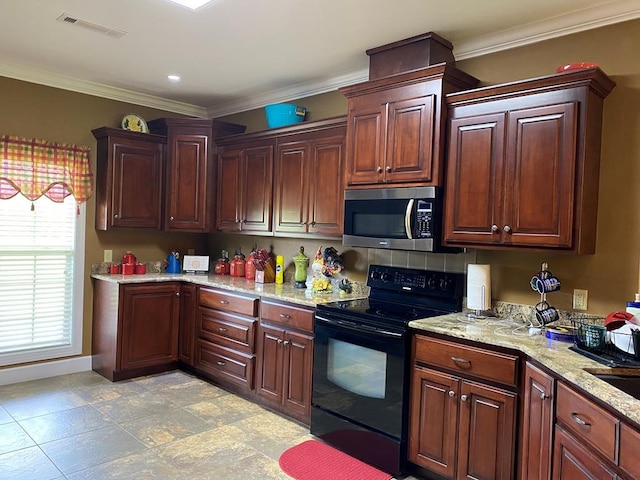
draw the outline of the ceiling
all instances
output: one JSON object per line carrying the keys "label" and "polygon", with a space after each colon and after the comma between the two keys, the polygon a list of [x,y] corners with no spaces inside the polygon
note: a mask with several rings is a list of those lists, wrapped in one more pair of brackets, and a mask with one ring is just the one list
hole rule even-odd
{"label": "ceiling", "polygon": [[[431,31],[451,41],[458,60],[640,17],[640,3],[636,0],[446,0],[217,0],[195,12],[166,0],[0,0],[4,4],[0,18],[0,75],[18,79],[199,117],[216,117],[328,91],[368,79],[368,59],[365,50]],[[91,28],[56,20],[64,13],[95,26]],[[118,38],[97,31],[101,26],[127,33]],[[167,81],[168,74],[178,74],[183,78],[178,84]]]}

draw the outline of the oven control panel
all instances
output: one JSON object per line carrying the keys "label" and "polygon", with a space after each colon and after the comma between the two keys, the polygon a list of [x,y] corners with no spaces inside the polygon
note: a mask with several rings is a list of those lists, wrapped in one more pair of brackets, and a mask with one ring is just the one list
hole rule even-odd
{"label": "oven control panel", "polygon": [[374,265],[370,265],[369,270],[367,285],[374,289],[394,291],[403,291],[427,295],[450,297],[461,295],[464,282],[464,274],[424,270],[412,269],[408,269],[397,267]]}

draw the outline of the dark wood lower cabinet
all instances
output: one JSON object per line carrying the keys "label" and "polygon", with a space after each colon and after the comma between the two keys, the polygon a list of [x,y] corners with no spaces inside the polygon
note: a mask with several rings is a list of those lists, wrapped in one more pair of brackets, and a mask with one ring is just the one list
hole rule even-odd
{"label": "dark wood lower cabinet", "polygon": [[178,336],[180,305],[180,284],[176,282],[160,283],[120,284],[96,280],[94,294],[92,369],[113,381],[174,369],[177,365],[178,355]]}
{"label": "dark wood lower cabinet", "polygon": [[609,479],[613,480],[618,478],[613,470],[609,468],[592,453],[560,426],[556,425],[555,432],[553,470],[553,480],[604,480]]}
{"label": "dark wood lower cabinet", "polygon": [[468,479],[498,479],[507,480],[512,478],[515,440],[516,394],[490,386],[471,381],[446,373],[418,366],[413,371],[410,423],[409,459],[418,465],[447,478]]}
{"label": "dark wood lower cabinet", "polygon": [[523,411],[522,434],[521,476],[522,480],[548,480],[551,475],[551,464],[553,440],[553,429],[555,396],[554,391],[555,380],[549,375],[527,362],[524,383],[524,406]]}
{"label": "dark wood lower cabinet", "polygon": [[192,284],[183,284],[181,287],[180,312],[178,343],[178,357],[181,362],[189,366],[193,366],[194,362],[194,353],[195,327],[197,308],[197,287]]}
{"label": "dark wood lower cabinet", "polygon": [[311,384],[313,353],[313,310],[267,301],[263,301],[261,307],[261,319],[258,331],[256,396],[263,403],[305,423],[309,423],[311,399]]}

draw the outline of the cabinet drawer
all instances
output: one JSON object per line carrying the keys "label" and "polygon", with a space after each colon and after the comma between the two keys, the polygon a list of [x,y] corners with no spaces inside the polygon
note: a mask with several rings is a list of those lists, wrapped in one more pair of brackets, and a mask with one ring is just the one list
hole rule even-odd
{"label": "cabinet drawer", "polygon": [[606,411],[591,401],[570,389],[558,381],[556,399],[556,414],[557,422],[562,423],[578,438],[584,441],[611,461],[616,462],[616,441],[620,422]]}
{"label": "cabinet drawer", "polygon": [[224,291],[204,288],[200,288],[199,293],[199,304],[203,306],[254,317],[258,316],[258,304],[259,300],[256,298],[244,296]]}
{"label": "cabinet drawer", "polygon": [[234,314],[216,310],[205,307],[199,307],[199,318],[197,336],[214,343],[252,353],[255,342],[255,319],[243,317]]}
{"label": "cabinet drawer", "polygon": [[261,305],[261,313],[260,311],[261,320],[271,323],[287,327],[291,327],[313,333],[313,322],[314,310],[277,303],[262,300]]}
{"label": "cabinet drawer", "polygon": [[228,381],[232,383],[249,389],[253,389],[253,381],[255,365],[255,356],[218,346],[198,338],[196,348],[196,359],[195,366],[200,369],[216,378]]}
{"label": "cabinet drawer", "polygon": [[469,375],[513,386],[517,386],[517,376],[518,356],[504,354],[487,350],[419,335],[414,335],[414,349],[415,361],[445,368],[463,375]]}
{"label": "cabinet drawer", "polygon": [[640,432],[623,423],[621,427],[620,437],[619,462],[620,467],[633,478],[640,478],[640,462],[638,458],[640,451]]}

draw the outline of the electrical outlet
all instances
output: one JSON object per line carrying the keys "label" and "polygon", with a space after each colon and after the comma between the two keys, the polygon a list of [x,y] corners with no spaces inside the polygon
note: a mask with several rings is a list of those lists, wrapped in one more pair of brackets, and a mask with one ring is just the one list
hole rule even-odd
{"label": "electrical outlet", "polygon": [[582,289],[574,289],[573,296],[573,309],[576,310],[583,310],[583,311],[587,310],[588,300],[588,290]]}
{"label": "electrical outlet", "polygon": [[113,253],[112,250],[104,250],[104,254],[103,261],[107,263],[112,262],[113,259],[112,254]]}

